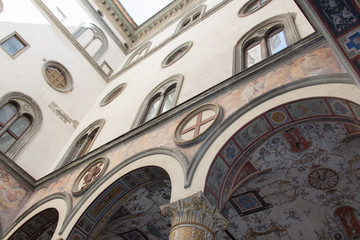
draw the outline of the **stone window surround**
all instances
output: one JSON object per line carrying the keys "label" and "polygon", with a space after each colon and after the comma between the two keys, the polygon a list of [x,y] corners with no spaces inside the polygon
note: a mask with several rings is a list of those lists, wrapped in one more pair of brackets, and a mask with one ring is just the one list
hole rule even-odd
{"label": "stone window surround", "polygon": [[[132,65],[132,64],[137,62],[144,57],[147,53],[152,43],[150,42],[146,42],[135,50],[132,54],[127,60],[124,65],[123,68],[124,69]],[[137,56],[138,56],[135,60],[133,59]]]}
{"label": "stone window surround", "polygon": [[[101,107],[102,107],[108,104],[114,100],[116,98],[123,92],[127,85],[127,83],[123,83],[117,86],[113,89],[107,94],[106,95],[102,100],[99,105]],[[119,90],[120,88],[120,91],[116,93],[116,96],[111,99],[108,98],[114,93],[114,92]]]}
{"label": "stone window surround", "polygon": [[[138,111],[131,127],[131,129],[135,128],[140,125],[146,123],[141,123],[142,119],[143,119],[147,109],[149,101],[153,99],[155,95],[159,95],[163,98],[164,94],[172,87],[176,85],[175,89],[174,100],[172,104],[171,108],[175,107],[179,96],[184,77],[180,74],[176,74],[168,78],[156,86],[145,98],[140,107]],[[155,116],[153,119],[156,118]]]}
{"label": "stone window surround", "polygon": [[[43,76],[46,81],[51,87],[57,91],[62,92],[68,92],[73,90],[73,79],[70,73],[65,66],[64,66],[58,62],[51,60],[46,60],[43,66],[42,71]],[[66,76],[64,76],[66,80],[67,84],[65,88],[59,88],[53,85],[49,80],[46,75],[46,71],[47,67],[54,67],[62,71],[62,73]]]}
{"label": "stone window surround", "polygon": [[[176,34],[183,30],[188,28],[191,25],[196,22],[200,20],[203,15],[205,11],[206,6],[204,5],[202,5],[200,6],[189,13],[184,17],[183,18],[179,23],[176,29],[174,34]],[[193,20],[193,16],[199,13],[200,13],[200,15],[194,22]],[[183,26],[184,22],[188,21],[186,20],[190,20],[190,23],[186,25],[188,26]]]}
{"label": "stone window surround", "polygon": [[[189,41],[184,43],[179,46],[166,56],[164,60],[162,61],[161,66],[163,68],[167,67],[173,64],[183,57],[190,49],[192,47],[193,43],[192,41]],[[175,60],[168,63],[169,59],[178,51],[186,46],[187,48],[180,57]]]}
{"label": "stone window surround", "polygon": [[32,123],[28,128],[21,136],[11,147],[5,155],[10,158],[14,158],[15,156],[20,150],[29,140],[34,134],[38,128],[39,128],[43,118],[41,110],[37,103],[30,97],[20,92],[9,92],[4,95],[0,100],[0,108],[6,104],[12,102],[19,106],[19,110],[17,113],[18,116],[27,115],[31,117]]}
{"label": "stone window surround", "polygon": [[255,40],[260,40],[261,42],[260,44],[262,52],[266,50],[265,56],[269,57],[267,51],[267,44],[266,39],[269,34],[274,30],[282,27],[284,29],[284,33],[286,40],[288,46],[293,44],[301,38],[298,33],[294,22],[295,14],[293,13],[283,14],[277,15],[266,20],[258,24],[245,34],[241,38],[237,43],[234,48],[234,55],[233,74],[236,74],[247,68],[245,67],[245,58],[244,51],[249,44]]}
{"label": "stone window surround", "polygon": [[3,50],[13,59],[14,59],[20,55],[29,48],[30,48],[30,45],[25,41],[23,37],[22,37],[15,31],[0,40],[0,47],[2,48],[1,44],[9,39],[14,36],[16,36],[21,42],[24,46],[24,47],[17,52],[13,55],[12,55],[4,49]]}
{"label": "stone window surround", "polygon": [[[79,158],[75,159],[70,159],[72,161],[69,161],[69,155],[69,154],[73,152],[74,148],[78,141],[86,135],[91,133],[97,128],[99,128],[90,144],[87,149],[87,152],[89,152],[89,148],[90,150],[92,146],[99,134],[105,123],[105,119],[99,119],[92,123],[86,128],[78,134],[76,138],[73,140],[71,144],[68,148],[64,155],[61,159],[59,163],[56,168],[57,169],[58,169],[67,164],[71,162],[80,158],[81,156]],[[85,152],[84,156],[86,154]]]}
{"label": "stone window surround", "polygon": [[104,53],[107,50],[108,46],[108,41],[105,34],[104,33],[99,27],[94,24],[90,23],[84,23],[72,34],[74,39],[76,39],[82,35],[86,30],[90,29],[93,33],[94,34],[92,39],[84,46],[81,46],[85,49],[95,40],[97,39],[101,41],[102,45],[92,57],[94,61],[97,61]]}
{"label": "stone window surround", "polygon": [[272,1],[273,0],[268,0],[263,4],[259,7],[258,7],[252,11],[251,12],[247,12],[248,8],[249,10],[250,5],[251,5],[255,2],[260,1],[258,0],[251,0],[249,1],[245,4],[243,6],[238,12],[238,16],[240,17],[244,17],[254,13],[262,8]]}

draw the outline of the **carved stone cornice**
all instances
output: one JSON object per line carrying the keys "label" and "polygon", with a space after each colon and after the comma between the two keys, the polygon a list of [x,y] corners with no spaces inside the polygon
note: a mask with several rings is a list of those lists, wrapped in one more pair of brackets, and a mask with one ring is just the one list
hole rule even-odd
{"label": "carved stone cornice", "polygon": [[129,44],[135,43],[138,40],[150,35],[163,26],[171,20],[178,16],[185,11],[195,4],[200,2],[202,0],[177,0],[172,3],[163,9],[148,20],[144,23],[139,26],[134,22],[126,11],[119,2],[112,0],[97,0],[93,1],[98,5],[98,7],[105,11],[107,16],[121,35],[124,37]]}
{"label": "carved stone cornice", "polygon": [[213,234],[217,232],[220,226],[224,231],[228,226],[229,222],[205,196],[202,192],[199,192],[185,199],[181,199],[175,202],[166,205],[160,206],[162,215],[165,216],[170,216],[171,219],[172,229],[180,225],[184,225],[192,224],[196,225],[201,226],[208,230]]}

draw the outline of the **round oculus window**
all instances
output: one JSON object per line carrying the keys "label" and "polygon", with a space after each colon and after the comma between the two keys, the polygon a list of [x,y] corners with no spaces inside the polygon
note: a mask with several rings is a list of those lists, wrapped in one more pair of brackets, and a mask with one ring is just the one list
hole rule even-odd
{"label": "round oculus window", "polygon": [[72,78],[70,74],[66,68],[62,65],[59,63],[52,61],[48,61],[44,63],[43,73],[44,77],[48,84],[53,88],[58,91],[62,92],[66,92],[72,90]]}
{"label": "round oculus window", "polygon": [[192,45],[192,42],[186,42],[178,47],[169,54],[163,61],[161,66],[164,67],[170,66],[171,65],[177,61],[182,57],[188,52]]}
{"label": "round oculus window", "polygon": [[124,89],[125,89],[126,85],[126,83],[122,83],[107,94],[100,103],[100,105],[101,107],[106,105],[110,103],[112,101],[118,96],[119,96]]}

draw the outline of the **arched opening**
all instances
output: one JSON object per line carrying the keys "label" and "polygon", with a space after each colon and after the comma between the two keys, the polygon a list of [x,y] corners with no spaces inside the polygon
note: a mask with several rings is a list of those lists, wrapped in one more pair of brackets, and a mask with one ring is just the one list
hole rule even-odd
{"label": "arched opening", "polygon": [[171,184],[169,176],[166,171],[161,168],[153,166],[149,166],[134,170],[121,177],[102,192],[86,210],[79,219],[69,235],[69,239],[167,239],[170,227],[170,221],[165,217],[161,216],[159,206],[169,203],[171,192]]}
{"label": "arched opening", "polygon": [[39,213],[33,217],[24,224],[18,229],[16,230],[14,234],[9,237],[9,239],[20,239],[24,240],[39,239],[47,240],[47,239],[51,240],[56,228],[58,223],[59,215],[58,211],[54,208],[49,208]]}
{"label": "arched opening", "polygon": [[353,239],[359,232],[358,216],[356,211],[360,206],[360,198],[358,181],[360,161],[359,139],[360,125],[360,105],[344,99],[325,97],[314,97],[286,103],[263,113],[236,131],[220,149],[214,158],[207,176],[204,192],[206,196],[221,212],[231,223],[227,231],[221,231],[217,233],[216,239],[225,239],[233,237],[237,239],[293,239],[295,235],[305,239]]}

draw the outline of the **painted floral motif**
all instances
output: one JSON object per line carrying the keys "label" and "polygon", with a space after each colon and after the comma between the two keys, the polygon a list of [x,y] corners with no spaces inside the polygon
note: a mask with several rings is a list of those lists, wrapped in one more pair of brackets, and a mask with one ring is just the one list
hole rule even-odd
{"label": "painted floral motif", "polygon": [[339,177],[337,173],[334,171],[330,169],[326,168],[318,168],[320,169],[316,169],[309,174],[308,179],[309,184],[313,187],[317,189],[324,190],[328,190],[336,186],[339,181]]}
{"label": "painted floral motif", "polygon": [[81,190],[88,187],[98,176],[102,170],[102,169],[104,165],[102,162],[95,165],[87,171],[82,180],[82,185]]}

